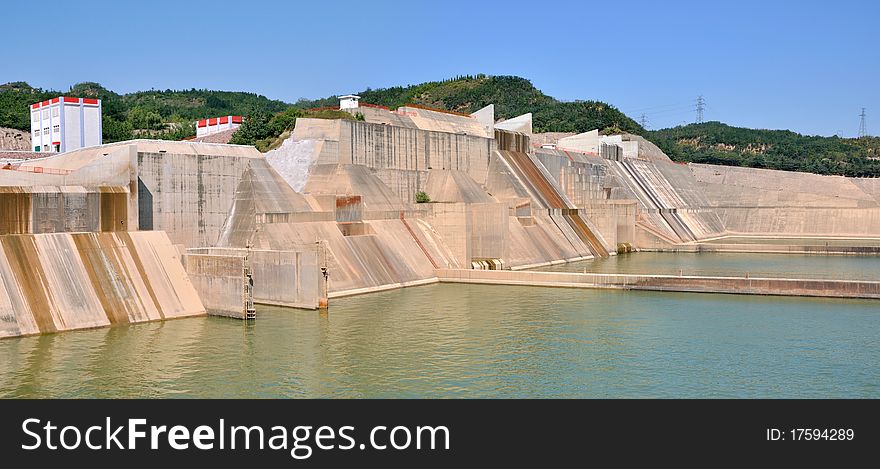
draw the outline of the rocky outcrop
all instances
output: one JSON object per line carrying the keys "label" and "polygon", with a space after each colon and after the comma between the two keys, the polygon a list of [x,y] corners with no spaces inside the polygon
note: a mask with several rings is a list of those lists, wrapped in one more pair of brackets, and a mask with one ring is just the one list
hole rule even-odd
{"label": "rocky outcrop", "polygon": [[27,132],[15,129],[7,128],[0,128],[0,150],[19,150],[28,151],[32,150],[31,145],[30,134]]}

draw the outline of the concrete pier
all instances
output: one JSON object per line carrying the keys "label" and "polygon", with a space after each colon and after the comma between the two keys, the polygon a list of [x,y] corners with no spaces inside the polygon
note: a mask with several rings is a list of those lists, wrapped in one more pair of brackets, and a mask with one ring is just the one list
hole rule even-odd
{"label": "concrete pier", "polygon": [[612,274],[520,271],[506,271],[438,269],[437,275],[440,282],[576,288],[596,288],[709,293],[752,294],[761,295],[880,299],[880,282],[840,280],[736,277]]}

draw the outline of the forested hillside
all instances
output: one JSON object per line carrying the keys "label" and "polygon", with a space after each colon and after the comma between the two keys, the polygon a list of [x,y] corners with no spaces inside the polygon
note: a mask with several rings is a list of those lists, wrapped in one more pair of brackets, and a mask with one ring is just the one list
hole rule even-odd
{"label": "forested hillside", "polygon": [[870,177],[880,176],[880,138],[849,139],[836,137],[806,136],[786,130],[762,130],[733,127],[719,122],[707,122],[648,132],[646,136],[673,159],[680,161],[776,169],[840,175]]}

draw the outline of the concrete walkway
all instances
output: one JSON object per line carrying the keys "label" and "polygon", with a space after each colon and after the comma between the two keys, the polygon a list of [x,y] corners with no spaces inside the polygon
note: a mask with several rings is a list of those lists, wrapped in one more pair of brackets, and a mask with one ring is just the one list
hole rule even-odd
{"label": "concrete walkway", "polygon": [[512,271],[437,269],[437,275],[440,282],[538,286],[549,287],[623,289],[639,290],[766,295],[880,299],[880,282],[870,281],[772,278],[727,277],[619,274]]}

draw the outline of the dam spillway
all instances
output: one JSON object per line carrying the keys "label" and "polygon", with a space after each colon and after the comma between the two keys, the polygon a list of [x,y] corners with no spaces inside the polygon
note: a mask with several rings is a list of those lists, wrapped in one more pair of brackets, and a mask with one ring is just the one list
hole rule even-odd
{"label": "dam spillway", "polygon": [[[390,110],[364,106],[355,120],[299,118],[289,140],[265,157],[252,147],[206,143],[139,140],[93,147],[24,162],[0,172],[0,225],[7,265],[4,305],[8,336],[203,314],[243,317],[242,304],[248,301],[312,309],[332,298],[445,281],[452,272],[473,272],[473,277],[520,277],[511,271],[614,256],[619,251],[713,251],[818,252],[815,247],[785,244],[785,238],[850,239],[840,252],[863,253],[874,250],[880,238],[878,185],[870,180],[678,164],[640,136],[599,136],[597,131],[559,139],[553,148],[532,146],[531,114],[496,123],[489,107],[469,116],[415,107]],[[731,289],[758,294],[799,294],[789,281],[757,287],[755,279],[735,279],[728,288],[691,275],[669,280],[654,272],[663,285],[640,280],[642,286],[686,291]],[[142,268],[143,250],[164,252],[157,269]],[[826,288],[804,283],[801,290],[834,296],[838,283]],[[168,277],[193,290],[171,292],[163,283]],[[762,236],[774,250],[759,243],[723,242]],[[29,305],[19,292],[42,285]],[[622,276],[606,285],[634,284]],[[36,259],[45,271],[25,270]],[[180,307],[189,296],[198,301]],[[423,192],[431,202],[417,200]]]}

